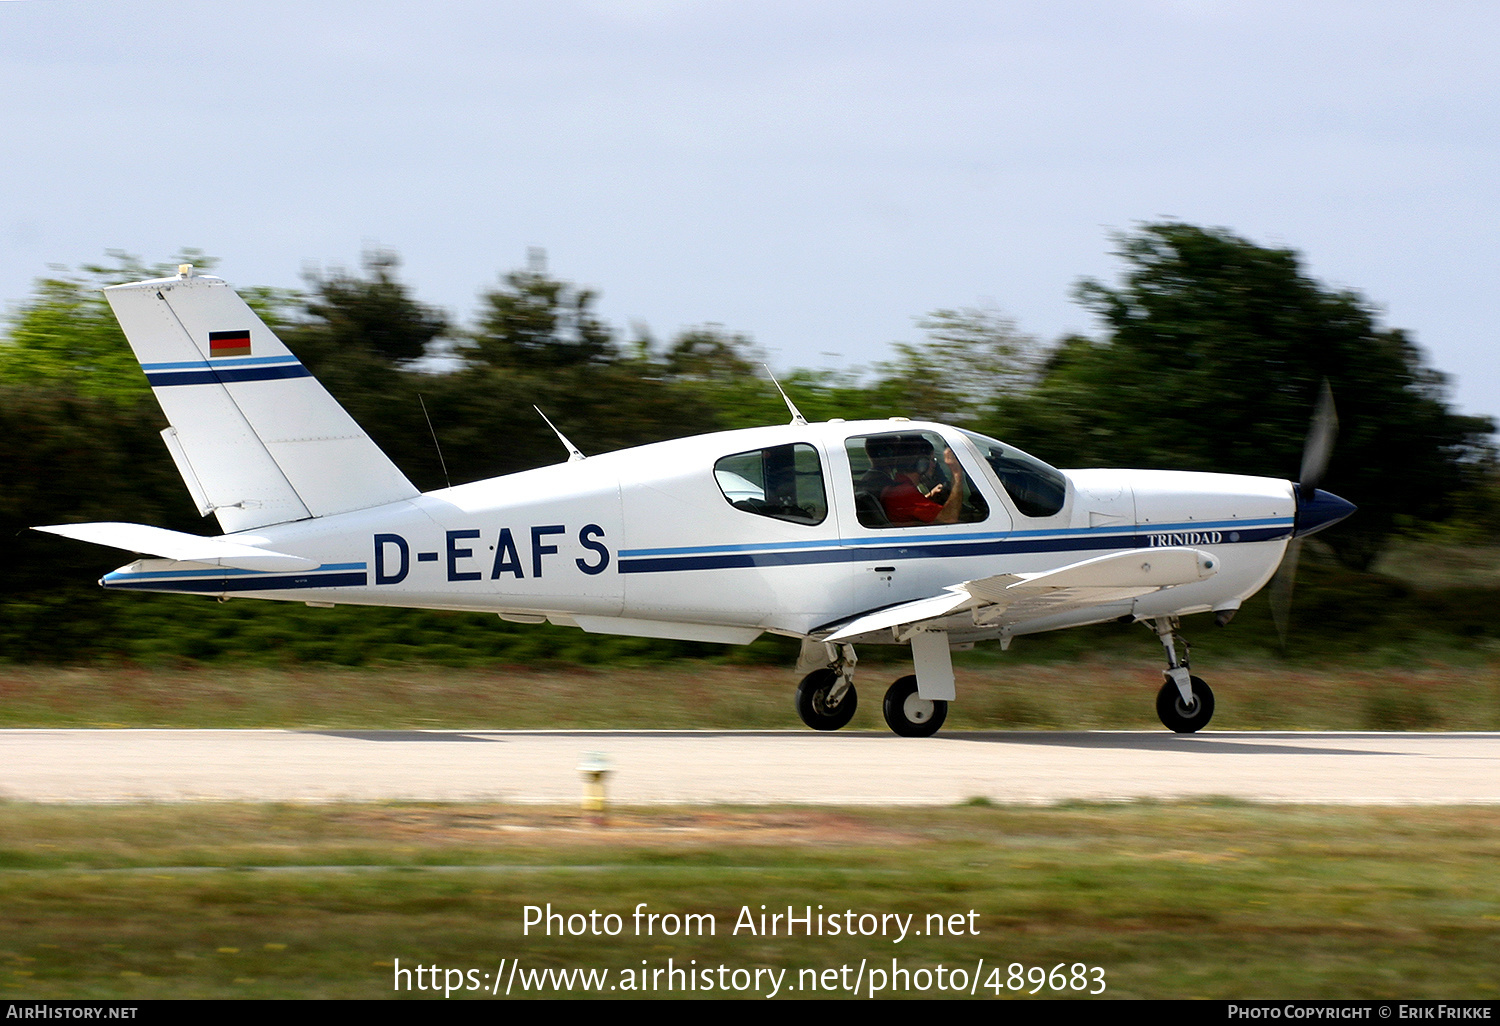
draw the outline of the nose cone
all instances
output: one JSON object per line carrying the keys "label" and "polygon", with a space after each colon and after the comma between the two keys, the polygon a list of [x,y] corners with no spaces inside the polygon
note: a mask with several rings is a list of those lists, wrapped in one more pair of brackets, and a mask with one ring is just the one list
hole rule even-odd
{"label": "nose cone", "polygon": [[1315,489],[1309,494],[1304,494],[1300,486],[1294,486],[1297,498],[1297,504],[1293,537],[1305,537],[1338,523],[1356,511],[1357,506],[1330,492]]}

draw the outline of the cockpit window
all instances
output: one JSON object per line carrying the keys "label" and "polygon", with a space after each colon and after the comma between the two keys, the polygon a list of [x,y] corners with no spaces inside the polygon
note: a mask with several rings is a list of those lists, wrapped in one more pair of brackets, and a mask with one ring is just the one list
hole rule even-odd
{"label": "cockpit window", "polygon": [[947,463],[950,451],[947,441],[934,432],[907,432],[850,437],[845,443],[855,484],[855,508],[859,523],[868,528],[918,527],[933,524],[975,523],[987,519],[990,509],[964,473],[958,495],[953,498],[953,477]]}
{"label": "cockpit window", "polygon": [[997,476],[1021,514],[1034,518],[1050,517],[1061,511],[1066,501],[1066,479],[1060,471],[1020,450],[984,436],[965,431],[965,435],[976,445]]}
{"label": "cockpit window", "polygon": [[814,525],[824,522],[828,509],[820,460],[815,447],[797,442],[723,457],[715,463],[715,478],[721,491],[732,506],[745,512],[799,524]]}

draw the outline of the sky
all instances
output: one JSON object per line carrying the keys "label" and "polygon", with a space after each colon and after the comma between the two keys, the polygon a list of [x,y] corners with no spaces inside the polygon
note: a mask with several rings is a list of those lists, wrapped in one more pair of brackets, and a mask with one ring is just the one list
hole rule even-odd
{"label": "sky", "polygon": [[481,294],[543,247],[551,274],[599,292],[598,312],[623,332],[643,324],[659,339],[710,321],[751,336],[778,370],[815,366],[851,370],[888,357],[892,341],[919,341],[918,318],[938,308],[994,307],[1041,342],[1101,328],[1071,297],[1079,278],[1118,279],[1117,235],[1171,217],[1299,252],[1315,279],[1360,293],[1422,346],[1464,412],[1500,417],[1500,366],[1492,299],[1499,276],[1500,6],[1475,2],[1128,0],[1063,2],[932,0],[562,0],[458,2],[222,0],[194,5],[126,0],[0,0],[0,125],[9,155],[0,165],[0,302],[20,303],[50,265],[80,266],[120,249],[158,263],[191,246],[219,259],[216,272],[238,285],[300,286],[308,269],[357,268],[367,248],[394,250],[417,297],[469,322]]}

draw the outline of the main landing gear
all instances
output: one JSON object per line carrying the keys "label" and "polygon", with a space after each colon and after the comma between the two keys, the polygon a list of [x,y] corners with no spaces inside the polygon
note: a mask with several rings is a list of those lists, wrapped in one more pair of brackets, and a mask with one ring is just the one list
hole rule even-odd
{"label": "main landing gear", "polygon": [[[806,675],[796,688],[795,705],[802,722],[816,731],[835,731],[847,725],[858,709],[857,691],[834,668],[822,668]],[[883,703],[884,720],[893,732],[904,737],[928,737],[937,732],[945,721],[948,703],[942,700],[930,700],[919,697],[916,676],[909,675],[896,680],[886,692]]]}
{"label": "main landing gear", "polygon": [[[855,658],[851,645],[834,646],[810,641],[805,643],[799,670],[827,659],[827,665],[817,667],[803,677],[796,690],[795,705],[800,718],[807,726],[820,731],[836,731],[849,723],[857,710],[857,694],[852,682]],[[948,702],[941,699],[923,698],[920,694],[916,675],[907,675],[895,681],[886,692],[882,708],[885,721],[893,732],[904,737],[929,737],[940,729],[946,718]],[[945,655],[948,647],[944,637],[941,641]]]}
{"label": "main landing gear", "polygon": [[[1166,727],[1177,733],[1193,733],[1205,727],[1211,719],[1214,711],[1214,696],[1208,685],[1200,678],[1190,674],[1190,646],[1185,639],[1176,633],[1179,623],[1178,617],[1159,617],[1149,622],[1164,648],[1167,660],[1166,680],[1158,695],[1156,705],[1159,718]],[[1183,647],[1183,655],[1179,661],[1175,644],[1180,641]]]}
{"label": "main landing gear", "polygon": [[849,723],[857,709],[857,691],[843,675],[833,668],[823,668],[812,672],[803,678],[796,689],[795,704],[798,713],[805,724],[815,730],[826,731],[838,730]]}
{"label": "main landing gear", "polygon": [[910,675],[896,680],[887,691],[883,704],[883,714],[887,724],[893,732],[904,737],[928,737],[937,732],[945,721],[948,703],[942,700],[930,700],[919,697],[917,677]]}
{"label": "main landing gear", "polygon": [[838,730],[848,724],[857,710],[857,693],[853,685],[854,668],[858,660],[851,645],[835,645],[809,640],[804,641],[798,664],[799,672],[808,671],[796,688],[795,707],[800,717],[807,726],[820,731]]}

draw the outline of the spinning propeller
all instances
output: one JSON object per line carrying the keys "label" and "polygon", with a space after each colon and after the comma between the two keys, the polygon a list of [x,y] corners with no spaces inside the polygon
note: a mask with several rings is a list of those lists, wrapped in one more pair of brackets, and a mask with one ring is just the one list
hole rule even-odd
{"label": "spinning propeller", "polygon": [[1338,421],[1330,386],[1324,379],[1306,438],[1298,483],[1294,487],[1296,508],[1292,538],[1289,542],[1281,564],[1270,586],[1271,612],[1283,650],[1286,642],[1292,597],[1301,548],[1306,537],[1335,524],[1355,512],[1356,506],[1331,493],[1318,490],[1330,460],[1338,428]]}

